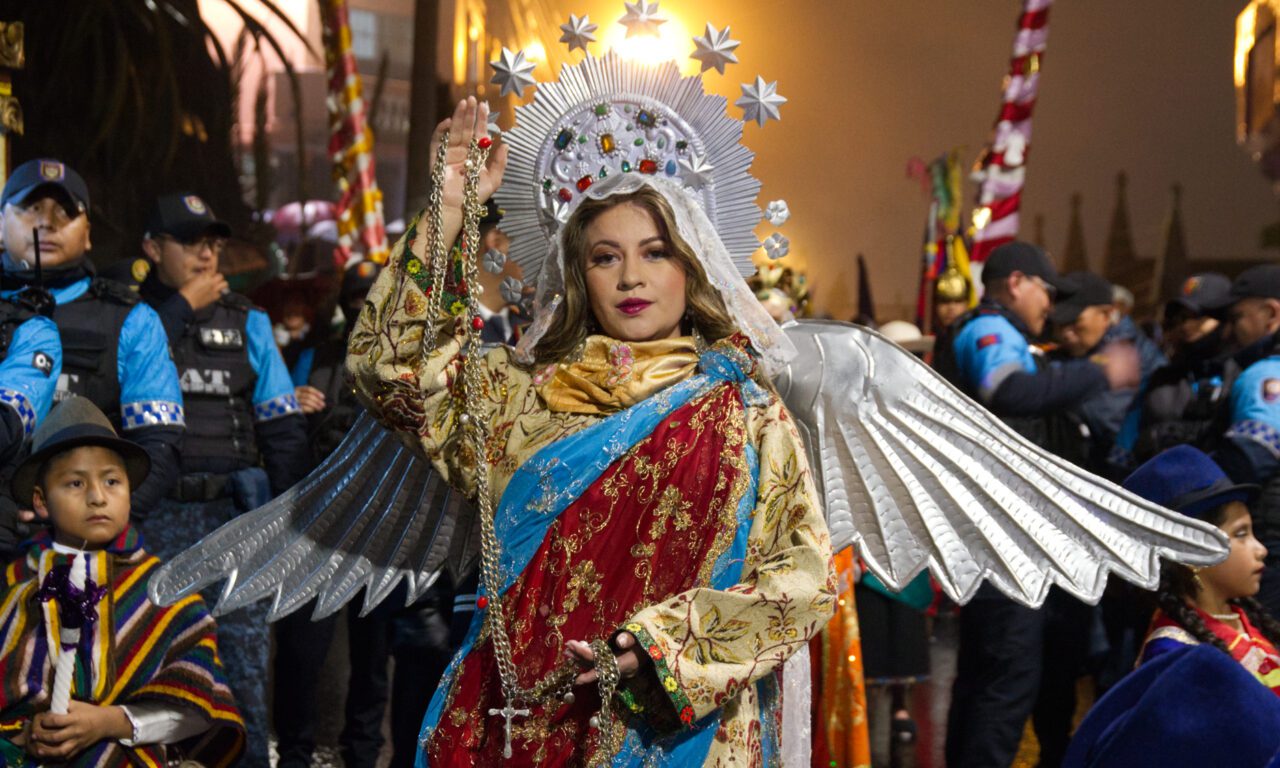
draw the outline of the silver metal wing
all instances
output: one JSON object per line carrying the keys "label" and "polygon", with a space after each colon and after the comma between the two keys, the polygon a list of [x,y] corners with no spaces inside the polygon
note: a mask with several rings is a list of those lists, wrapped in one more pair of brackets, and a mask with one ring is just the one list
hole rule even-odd
{"label": "silver metal wing", "polygon": [[855,543],[871,571],[892,588],[901,589],[926,566],[952,600],[967,602],[985,578],[1009,596],[1029,606],[1039,606],[1053,583],[1091,604],[1100,598],[1109,571],[1149,590],[1158,584],[1160,557],[1192,565],[1211,565],[1226,556],[1226,538],[1217,528],[1154,505],[1031,444],[953,386],[924,363],[879,334],[859,326],[831,321],[800,321],[784,327],[801,354],[774,383],[800,427],[825,504],[835,551]]}
{"label": "silver metal wing", "polygon": [[273,621],[315,600],[314,618],[332,615],[364,588],[363,614],[390,595],[402,581],[407,583],[407,603],[415,602],[447,567],[456,578],[473,566],[479,548],[476,515],[460,493],[451,490],[430,465],[364,412],[337,449],[305,479],[269,503],[236,518],[162,566],[149,582],[150,597],[159,604],[168,604],[222,580],[226,581],[214,611],[218,615],[273,595],[270,617]]}

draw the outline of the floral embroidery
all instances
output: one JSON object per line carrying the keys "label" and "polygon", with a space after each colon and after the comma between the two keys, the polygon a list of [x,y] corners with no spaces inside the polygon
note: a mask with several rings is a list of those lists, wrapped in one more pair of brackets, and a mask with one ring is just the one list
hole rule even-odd
{"label": "floral embroidery", "polygon": [[551,379],[557,368],[557,363],[552,363],[534,373],[532,379],[532,383],[536,386],[541,386]]}
{"label": "floral embroidery", "polygon": [[609,361],[612,371],[606,378],[606,386],[615,387],[627,382],[633,373],[634,359],[632,348],[628,344],[622,343],[611,344],[609,351]]}
{"label": "floral embroidery", "polygon": [[689,699],[684,692],[666,662],[665,655],[659,651],[656,655],[652,652],[659,647],[654,637],[639,623],[629,622],[623,628],[636,637],[639,647],[647,649],[654,664],[654,669],[663,688],[669,695],[675,710],[679,713],[680,720],[687,726],[692,725],[694,712]]}

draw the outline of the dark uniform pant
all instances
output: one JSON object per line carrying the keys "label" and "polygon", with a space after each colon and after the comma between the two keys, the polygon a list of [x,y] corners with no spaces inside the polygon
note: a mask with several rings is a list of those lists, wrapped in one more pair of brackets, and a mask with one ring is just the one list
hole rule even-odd
{"label": "dark uniform pant", "polygon": [[1041,767],[1058,766],[1064,757],[1075,707],[1075,681],[1083,670],[1088,653],[1093,609],[1054,587],[1041,610],[1028,608],[1003,595],[991,584],[983,584],[971,602],[961,609],[957,672],[953,687],[946,734],[946,765],[958,768],[1008,768],[1014,761],[1028,717],[1034,716],[1035,731],[1041,743]]}
{"label": "dark uniform pant", "polygon": [[[219,653],[229,685],[245,721],[247,736],[246,749],[239,765],[254,768],[269,767],[267,704],[266,699],[270,642],[268,622],[269,601],[264,600],[216,618]],[[229,497],[210,501],[182,502],[166,499],[141,522],[145,548],[163,560],[169,560],[241,513],[241,509],[236,500]],[[201,592],[205,600],[212,607],[220,593],[221,585],[215,585]]]}

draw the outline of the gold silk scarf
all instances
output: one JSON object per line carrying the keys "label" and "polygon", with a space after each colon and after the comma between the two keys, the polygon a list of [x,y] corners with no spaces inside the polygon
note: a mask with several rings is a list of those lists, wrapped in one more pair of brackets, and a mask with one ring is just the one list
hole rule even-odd
{"label": "gold silk scarf", "polygon": [[699,361],[695,339],[688,337],[642,342],[622,342],[604,336],[592,335],[585,340],[580,360],[550,365],[536,373],[533,380],[543,400],[551,411],[595,415],[609,414],[641,402],[656,392],[683,380],[694,372]]}

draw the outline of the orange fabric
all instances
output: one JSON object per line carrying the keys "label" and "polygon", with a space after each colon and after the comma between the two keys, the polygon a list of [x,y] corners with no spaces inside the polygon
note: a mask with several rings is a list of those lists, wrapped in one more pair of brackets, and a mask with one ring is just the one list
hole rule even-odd
{"label": "orange fabric", "polygon": [[813,683],[814,726],[812,761],[813,768],[869,768],[871,760],[864,675],[854,589],[855,561],[851,547],[834,556],[839,588],[836,613],[822,632],[811,641],[811,656],[814,668]]}

